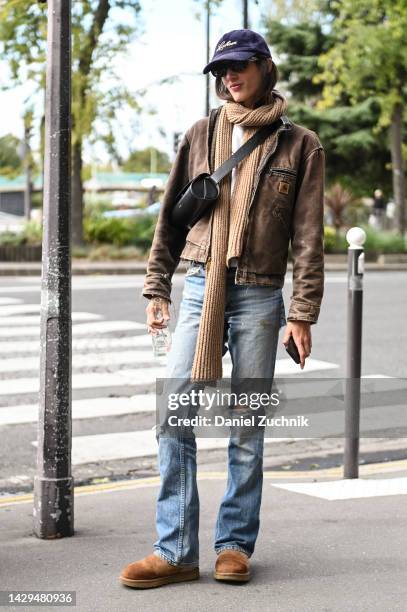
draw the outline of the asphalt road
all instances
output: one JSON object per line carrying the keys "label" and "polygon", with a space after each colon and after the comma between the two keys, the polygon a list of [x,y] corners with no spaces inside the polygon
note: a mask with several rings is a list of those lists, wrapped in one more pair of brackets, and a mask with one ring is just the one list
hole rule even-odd
{"label": "asphalt road", "polygon": [[[125,381],[109,385],[109,377],[130,366],[124,362],[117,365],[103,361],[97,351],[85,347],[91,336],[114,342],[119,338],[131,342],[134,337],[144,335],[145,309],[147,302],[141,295],[143,277],[138,275],[128,276],[85,276],[73,278],[72,311],[99,315],[102,322],[130,321],[141,324],[140,329],[87,333],[83,337],[84,347],[80,352],[88,356],[91,361],[79,366],[74,353],[73,371],[91,377],[98,374],[106,378],[102,387],[84,383],[73,391],[73,402],[103,398],[124,398],[152,392],[155,386],[141,379],[132,384]],[[407,328],[404,321],[407,308],[407,272],[370,272],[364,275],[364,301],[362,375],[407,378]],[[313,346],[312,359],[337,365],[334,370],[312,372],[310,376],[342,378],[345,372],[346,336],[347,280],[345,273],[329,273],[326,277],[325,292],[318,324],[312,327]],[[24,324],[13,317],[33,316],[27,312],[21,315],[10,313],[10,334],[4,323],[5,335],[0,340],[0,360],[16,360],[10,371],[0,371],[0,382],[4,390],[0,395],[0,410],[14,407],[17,415],[19,408],[38,402],[38,392],[33,389],[32,382],[38,375],[37,368],[22,361],[20,370],[18,360],[34,354],[34,349],[25,350],[26,336],[12,333]],[[25,423],[0,424],[0,490],[29,490],[35,470],[36,450],[32,443],[37,437],[37,423],[33,420]],[[273,448],[266,451],[266,466],[295,462],[305,466],[312,464],[331,465],[340,464],[342,456],[342,443],[340,439],[273,443]],[[117,434],[136,431],[148,432],[155,423],[152,411],[124,413],[119,415],[100,414],[95,418],[73,419],[73,437]],[[99,476],[114,478],[145,475],[156,472],[155,456],[115,458],[108,460],[95,458],[75,464],[74,475],[79,482]],[[20,277],[3,277],[0,289],[0,310],[7,307],[7,299],[19,306],[30,305],[40,307],[40,278]],[[387,458],[407,456],[407,445],[404,440],[382,439],[366,441],[366,460],[377,455],[378,445]],[[183,284],[183,274],[175,274],[173,281],[173,299],[170,327],[175,327]],[[224,450],[215,450],[209,454],[203,451],[203,457],[215,470],[224,460]],[[287,314],[292,285],[288,277],[283,292]],[[286,359],[281,330],[277,360]],[[143,348],[146,362],[152,358],[149,338]],[[124,353],[114,346],[115,355]],[[16,340],[16,347],[9,349]],[[306,367],[302,375],[307,376]]]}

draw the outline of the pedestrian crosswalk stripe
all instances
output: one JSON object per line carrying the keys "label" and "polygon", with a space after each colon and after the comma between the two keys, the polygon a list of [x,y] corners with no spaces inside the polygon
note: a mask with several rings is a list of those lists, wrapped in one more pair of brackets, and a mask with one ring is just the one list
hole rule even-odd
{"label": "pedestrian crosswalk stripe", "polygon": [[[98,373],[72,374],[72,388],[75,389],[131,386],[151,384],[155,384],[157,377],[165,377],[165,367],[160,365],[151,367],[134,369],[126,369],[118,370],[113,373],[108,372]],[[39,391],[39,377],[33,378],[21,378],[0,380],[0,396],[27,393],[35,393]]]}
{"label": "pedestrian crosswalk stripe", "polygon": [[[120,386],[131,386],[143,384],[152,384],[156,382],[156,377],[161,377],[165,376],[165,367],[156,366],[152,368],[140,368],[136,370],[120,370],[114,373],[100,373],[72,374],[72,389],[97,388]],[[23,378],[0,380],[0,396],[27,393],[35,393],[39,391],[39,377],[34,378]]]}
{"label": "pedestrian crosswalk stripe", "polygon": [[[72,416],[73,420],[118,416],[146,412],[155,412],[156,406],[156,395],[153,393],[149,394],[141,394],[128,397],[103,397],[72,401]],[[38,420],[39,408],[39,404],[26,404],[4,408],[0,408],[0,425],[12,425],[35,422]]]}
{"label": "pedestrian crosswalk stripe", "polygon": [[[78,436],[73,437],[72,442],[72,464],[76,465],[99,461],[108,461],[141,457],[153,456],[157,454],[158,446],[155,435],[154,429],[140,431]],[[197,438],[197,446],[198,450],[222,448],[226,448],[229,442],[227,438],[202,438]],[[32,441],[33,446],[37,447],[37,441]]]}
{"label": "pedestrian crosswalk stripe", "polygon": [[[128,364],[129,365],[140,363],[151,363],[152,366],[156,366],[157,362],[154,357],[153,352],[140,349],[135,351],[105,352],[78,354],[74,354],[72,366],[75,369],[86,367],[103,366],[108,367]],[[40,363],[39,355],[35,357],[18,357],[0,360],[0,373],[15,373],[21,371],[29,371],[38,370]]]}
{"label": "pedestrian crosswalk stripe", "polygon": [[[156,430],[152,428],[147,430],[79,436],[73,436],[72,441],[72,465],[79,465],[99,461],[107,461],[129,459],[140,457],[156,456],[158,449],[156,437]],[[197,451],[220,449],[227,449],[229,442],[229,437],[196,437]],[[303,440],[305,438],[266,438],[264,444],[276,442]],[[38,447],[37,441],[31,441],[32,446]]]}
{"label": "pedestrian crosswalk stripe", "polygon": [[0,297],[0,304],[1,306],[6,305],[4,306],[13,305],[19,304],[24,301],[20,298],[2,297]]}
{"label": "pedestrian crosswalk stripe", "polygon": [[[23,325],[30,326],[39,326],[41,320],[39,315],[34,315],[2,316],[0,312],[0,327],[7,327],[11,328],[14,326],[19,326]],[[71,318],[73,322],[80,321],[98,321],[102,319],[102,315],[97,314],[93,313],[79,312],[72,312]]]}
{"label": "pedestrian crosswalk stripe", "polygon": [[35,304],[22,303],[24,304],[17,303],[13,305],[1,305],[2,303],[0,300],[0,317],[7,316],[26,314],[35,313],[39,313],[41,309],[41,305],[39,303]]}
{"label": "pedestrian crosswalk stripe", "polygon": [[[150,334],[143,334],[141,335],[118,337],[99,337],[77,338],[73,337],[72,345],[73,351],[92,350],[110,350],[126,348],[133,348],[152,347],[152,339]],[[5,356],[15,353],[22,353],[26,354],[33,353],[37,353],[40,349],[40,340],[33,340],[15,341],[11,341],[0,342],[0,354]]]}
{"label": "pedestrian crosswalk stripe", "polygon": [[[98,321],[94,322],[76,324],[72,326],[72,335],[84,335],[96,333],[107,333],[121,331],[146,329],[146,325],[132,321]],[[0,337],[6,338],[7,337],[13,338],[14,337],[39,336],[40,332],[39,325],[33,326],[11,328],[4,328],[0,327]]]}
{"label": "pedestrian crosswalk stripe", "polygon": [[[75,389],[109,387],[112,386],[131,386],[145,384],[155,384],[157,377],[165,377],[165,366],[153,365],[152,367],[132,369],[122,369],[114,372],[102,373],[98,373],[72,374],[72,387]],[[0,395],[11,395],[21,393],[34,393],[39,391],[39,378],[19,378],[15,379],[9,378],[5,380],[0,380]],[[292,366],[289,360],[276,360],[275,376],[282,376],[293,372]],[[316,360],[318,365],[314,366],[311,359],[306,371],[313,371],[324,368],[339,367],[335,364],[331,364]],[[223,365],[223,377],[230,377],[232,370],[232,363],[226,360]],[[98,359],[97,355],[94,359]]]}

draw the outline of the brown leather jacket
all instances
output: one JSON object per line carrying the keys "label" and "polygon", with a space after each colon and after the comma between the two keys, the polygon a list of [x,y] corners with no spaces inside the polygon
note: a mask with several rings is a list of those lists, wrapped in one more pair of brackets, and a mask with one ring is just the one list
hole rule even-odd
{"label": "brown leather jacket", "polygon": [[[323,148],[315,132],[294,123],[284,117],[284,124],[278,128],[275,144],[268,151],[257,171],[246,224],[243,250],[238,262],[235,277],[236,284],[247,284],[283,286],[287,265],[288,251],[290,240],[293,260],[293,290],[287,320],[300,320],[317,323],[324,288],[323,209],[325,170],[325,156]],[[171,278],[180,260],[209,261],[213,209],[209,212],[188,231],[175,228],[169,221],[169,212],[176,196],[185,184],[200,172],[214,172],[214,149],[217,117],[221,106],[212,110],[209,116],[196,121],[186,132],[179,147],[166,187],[152,243],[142,295],[147,298],[158,295],[171,301]]]}

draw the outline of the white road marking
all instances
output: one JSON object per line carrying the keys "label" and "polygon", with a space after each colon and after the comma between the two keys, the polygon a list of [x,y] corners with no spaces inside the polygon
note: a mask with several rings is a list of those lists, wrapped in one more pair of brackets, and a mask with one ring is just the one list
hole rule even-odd
{"label": "white road marking", "polygon": [[[165,367],[155,367],[153,368],[142,368],[131,370],[119,370],[114,373],[99,373],[77,374],[72,374],[72,389],[99,388],[115,386],[130,386],[144,384],[155,384],[156,378],[165,376]],[[0,395],[13,395],[25,393],[35,393],[39,391],[39,378],[23,378],[0,380]]]}
{"label": "white road marking", "polygon": [[[104,416],[115,416],[140,412],[150,412],[155,410],[156,404],[155,388],[150,394],[137,394],[131,397],[102,397],[91,399],[76,400],[72,401],[72,414],[74,419],[93,418]],[[405,406],[400,404],[393,406],[379,406],[371,408],[364,408],[362,413],[361,424],[362,437],[370,437],[367,435],[377,430],[382,430],[386,428],[386,424],[390,421],[395,429],[405,427],[406,422]],[[344,429],[344,414],[340,411],[325,411],[327,412],[305,413],[305,416],[309,421],[308,431],[302,426],[303,431],[308,433],[308,437],[296,438],[294,439],[309,439],[324,438],[343,435]],[[38,403],[4,407],[0,407],[0,426],[33,422],[37,421],[39,408]],[[276,438],[277,430],[283,435],[291,431],[291,435],[285,439],[294,440],[293,434],[298,433],[299,427],[294,428],[287,425],[280,427],[276,425],[273,430],[270,426],[266,428],[266,437]],[[205,415],[205,403],[199,414]],[[299,394],[298,399],[302,398]],[[280,414],[276,416],[284,416]]]}
{"label": "white road marking", "polygon": [[295,363],[292,359],[281,359],[276,361],[275,372],[275,376],[279,376],[296,373],[299,374],[304,374],[309,372],[316,371],[335,369],[339,368],[339,365],[334,363],[310,358],[306,359],[304,368],[305,369],[301,370],[300,365]]}
{"label": "white road marking", "polygon": [[[13,326],[19,326],[23,325],[30,326],[39,326],[41,321],[40,315],[36,315],[6,316],[0,316],[0,327],[6,326],[10,328]],[[102,315],[93,313],[79,312],[71,312],[71,318],[73,322],[80,321],[99,321],[104,318]]]}
{"label": "white road marking", "polygon": [[[72,378],[72,387],[75,389],[88,388],[95,388],[115,386],[129,386],[144,384],[155,384],[156,378],[165,377],[165,367],[160,365],[150,368],[124,369],[111,373],[97,373],[77,374],[73,373]],[[10,395],[22,393],[34,393],[39,391],[39,382],[38,378],[24,378],[10,379],[4,380],[0,380],[0,395]],[[291,364],[287,363],[290,360],[283,360],[281,365],[277,359],[275,371],[275,376],[282,376],[286,373],[292,373]],[[315,360],[310,360],[308,371],[314,371],[330,367],[337,368],[336,364]],[[231,362],[226,361],[223,365],[223,377],[227,378],[231,376],[232,366]],[[311,361],[317,361],[320,367],[314,367]]]}
{"label": "white road marking", "polygon": [[11,305],[5,306],[0,306],[0,316],[5,316],[18,315],[30,313],[39,313],[41,308],[41,303],[33,304],[24,303],[22,304],[17,304],[10,306]]}
{"label": "white road marking", "polygon": [[[99,461],[109,461],[119,459],[154,456],[157,454],[158,446],[155,436],[155,429],[141,430],[141,431],[79,436],[73,437],[72,442],[72,464],[76,465]],[[226,448],[229,442],[227,438],[207,438],[197,437],[197,446],[198,450],[221,448]],[[37,441],[32,441],[33,446],[37,447]]]}
{"label": "white road marking", "polygon": [[378,374],[371,374],[369,375],[362,375],[361,378],[394,378],[394,377],[386,375]]}
{"label": "white road marking", "polygon": [[407,495],[407,477],[400,478],[376,479],[377,478],[367,479],[360,478],[356,479],[348,479],[332,481],[303,483],[272,484],[272,486],[294,492],[332,501],[395,495]]}
{"label": "white road marking", "polygon": [[[96,365],[108,367],[129,364],[151,363],[153,366],[157,363],[154,358],[152,351],[140,350],[132,351],[128,351],[104,352],[80,354],[73,354],[72,368],[91,367]],[[0,373],[17,373],[23,371],[38,370],[40,363],[40,358],[38,354],[34,357],[17,357],[0,360]],[[276,376],[290,373],[297,370],[292,369],[290,361],[284,360],[276,360]],[[334,364],[329,364],[314,360],[310,363],[306,363],[306,371],[311,371],[329,369],[333,367],[338,367]],[[224,358],[224,364],[230,362],[230,356],[228,352]]]}
{"label": "white road marking", "polygon": [[18,304],[22,302],[23,302],[23,300],[19,298],[4,297],[0,297],[0,305],[7,305]]}
{"label": "white road marking", "polygon": [[[136,351],[106,352],[79,354],[73,354],[72,367],[76,369],[84,367],[104,366],[105,367],[116,366],[128,364],[129,366],[142,363],[150,364],[153,366],[157,364],[153,355],[152,351],[140,350]],[[40,363],[39,355],[35,357],[18,357],[0,360],[0,373],[7,373],[26,371],[38,370]]]}
{"label": "white road marking", "polygon": [[[117,416],[145,412],[155,412],[156,408],[156,394],[141,394],[128,397],[103,397],[91,399],[75,400],[72,401],[72,420]],[[38,418],[39,408],[39,404],[27,404],[25,405],[13,406],[5,408],[0,408],[0,425],[11,425],[37,422]]]}
{"label": "white road marking", "polygon": [[[151,429],[132,432],[123,432],[108,434],[101,434],[81,436],[75,436],[72,440],[72,464],[76,465],[94,462],[141,457],[155,456],[158,450],[158,446],[155,435],[155,429]],[[226,449],[229,443],[229,438],[225,436],[221,438],[206,438],[197,436],[196,441],[198,451],[216,449]],[[265,444],[277,441],[289,441],[301,440],[301,438],[274,438],[272,439],[265,439]],[[32,441],[31,444],[37,448],[37,441]]]}
{"label": "white road marking", "polygon": [[[145,324],[125,320],[121,321],[99,321],[92,323],[92,322],[83,324],[83,323],[72,326],[72,332],[73,336],[78,335],[84,335],[96,333],[107,333],[121,331],[146,329]],[[39,326],[28,326],[30,327],[8,328],[0,328],[0,337],[7,338],[33,336],[39,336],[40,332]]]}
{"label": "white road marking", "polygon": [[[125,348],[152,347],[152,337],[146,333],[142,335],[120,337],[96,338],[92,337],[88,338],[77,338],[73,337],[73,351],[90,350],[110,350]],[[0,355],[9,355],[15,353],[37,353],[40,349],[40,344],[39,340],[26,340],[22,341],[10,341],[0,342]]]}

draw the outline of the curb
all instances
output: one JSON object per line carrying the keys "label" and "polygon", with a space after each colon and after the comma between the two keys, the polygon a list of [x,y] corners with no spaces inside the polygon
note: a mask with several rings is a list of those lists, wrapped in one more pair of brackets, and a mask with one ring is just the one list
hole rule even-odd
{"label": "curb", "polygon": [[[106,483],[100,483],[88,485],[74,486],[74,492],[75,496],[97,493],[110,492],[133,489],[144,487],[152,487],[159,486],[160,482],[160,475],[132,480],[114,481]],[[293,480],[302,481],[305,479],[329,478],[337,480],[343,480],[342,473],[344,468],[340,467],[334,467],[317,470],[305,471],[290,471],[289,473],[276,470],[263,471],[263,475],[265,479],[270,481]],[[363,464],[359,466],[359,478],[384,474],[388,474],[407,470],[407,459],[367,464]],[[33,503],[34,496],[32,492],[26,494],[0,497],[0,508],[7,506],[28,503]],[[227,472],[206,472],[197,470],[197,480],[227,480]]]}

